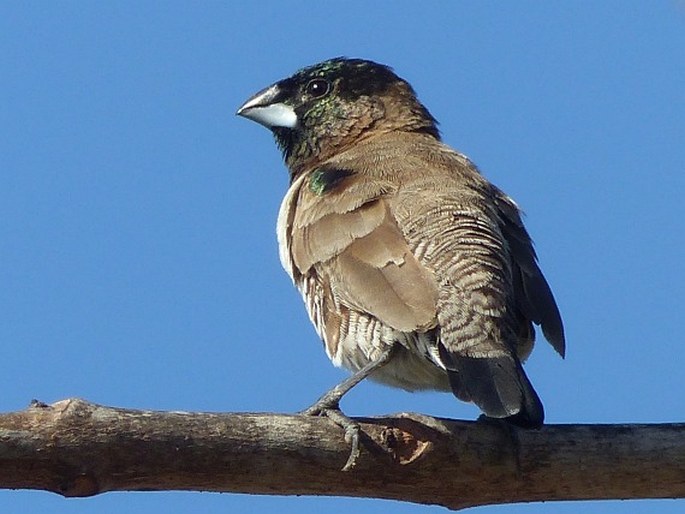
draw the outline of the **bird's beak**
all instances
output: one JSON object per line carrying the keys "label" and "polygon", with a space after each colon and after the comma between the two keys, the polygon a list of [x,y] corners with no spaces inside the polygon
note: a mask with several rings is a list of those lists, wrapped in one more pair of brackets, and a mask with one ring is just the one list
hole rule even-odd
{"label": "bird's beak", "polygon": [[293,128],[297,126],[297,116],[293,108],[283,102],[284,95],[278,84],[275,84],[255,94],[249,99],[237,110],[236,114],[252,120],[268,128],[282,127],[287,128]]}

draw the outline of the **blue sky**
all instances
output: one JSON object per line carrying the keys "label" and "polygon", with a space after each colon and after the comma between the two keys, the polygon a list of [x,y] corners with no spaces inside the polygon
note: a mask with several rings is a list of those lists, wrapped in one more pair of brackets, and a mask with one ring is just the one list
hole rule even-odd
{"label": "blue sky", "polygon": [[[287,174],[268,131],[233,114],[249,95],[303,66],[338,55],[370,58],[390,65],[412,84],[441,125],[445,141],[471,157],[488,178],[514,197],[527,213],[526,221],[564,317],[569,347],[565,362],[540,343],[526,366],[552,423],[685,422],[683,319],[685,239],[683,226],[685,182],[685,5],[682,1],[530,2],[277,2],[3,2],[0,6],[0,258],[0,411],[23,409],[33,397],[48,402],[75,396],[111,406],[164,410],[293,412],[305,407],[346,374],[329,364],[297,294],[279,265],[274,227],[278,207],[287,186]],[[201,493],[112,493],[93,498],[66,500],[47,492],[0,491],[0,511],[30,513],[222,513],[248,510],[314,513],[440,512],[444,509],[374,500],[266,497]],[[411,394],[364,382],[342,402],[348,414],[375,415],[407,410],[473,420],[479,412],[445,393]],[[480,508],[477,512],[538,513],[681,513],[683,501],[553,503]]]}

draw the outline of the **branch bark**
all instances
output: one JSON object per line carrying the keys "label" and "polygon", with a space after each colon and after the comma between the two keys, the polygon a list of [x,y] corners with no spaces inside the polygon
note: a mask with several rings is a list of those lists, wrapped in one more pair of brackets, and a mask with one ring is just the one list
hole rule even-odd
{"label": "branch bark", "polygon": [[275,414],[242,413],[222,414],[139,411],[106,407],[71,398],[51,405],[34,402],[24,411],[0,415],[0,488],[42,489],[66,496],[89,496],[108,491],[173,490],[219,491],[263,494],[373,497],[444,506],[454,510],[478,505],[549,500],[685,498],[685,424],[623,425],[548,425],[537,431],[522,430],[496,422],[467,422],[433,418],[413,413],[379,418],[356,418],[362,429],[362,452],[353,470],[341,471],[351,451],[340,428],[325,418]]}

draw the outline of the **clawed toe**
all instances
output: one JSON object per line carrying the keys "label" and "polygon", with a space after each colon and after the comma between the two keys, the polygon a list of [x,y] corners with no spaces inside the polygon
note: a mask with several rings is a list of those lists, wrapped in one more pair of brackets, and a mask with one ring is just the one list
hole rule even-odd
{"label": "clawed toe", "polygon": [[332,402],[322,398],[310,407],[300,412],[301,415],[310,416],[324,416],[328,418],[344,430],[344,436],[345,440],[351,447],[349,456],[341,471],[349,471],[355,466],[360,454],[360,429],[359,424],[347,416],[341,411],[337,400]]}
{"label": "clawed toe", "polygon": [[326,393],[312,405],[298,414],[308,416],[326,416],[345,431],[345,441],[351,445],[350,455],[342,471],[348,471],[354,467],[360,454],[360,425],[340,411],[339,403],[342,397],[352,388],[376,370],[388,363],[396,350],[396,345],[389,345],[376,360],[371,362]]}

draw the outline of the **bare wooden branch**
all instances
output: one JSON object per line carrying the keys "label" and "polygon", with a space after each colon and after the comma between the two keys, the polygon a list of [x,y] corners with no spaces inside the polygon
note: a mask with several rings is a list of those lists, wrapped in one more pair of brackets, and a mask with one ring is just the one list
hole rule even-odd
{"label": "bare wooden branch", "polygon": [[223,414],[142,411],[108,408],[73,398],[50,405],[34,402],[27,410],[0,415],[0,488],[44,489],[68,496],[87,496],[114,490],[189,490],[291,495],[326,495],[385,498],[459,509],[477,505],[550,500],[665,498],[685,498],[685,424],[637,425],[547,425],[537,432],[512,428],[502,423],[453,421],[414,414],[359,420],[362,431],[362,453],[352,471],[340,471],[351,451],[340,429],[328,419],[290,415],[241,413]]}

